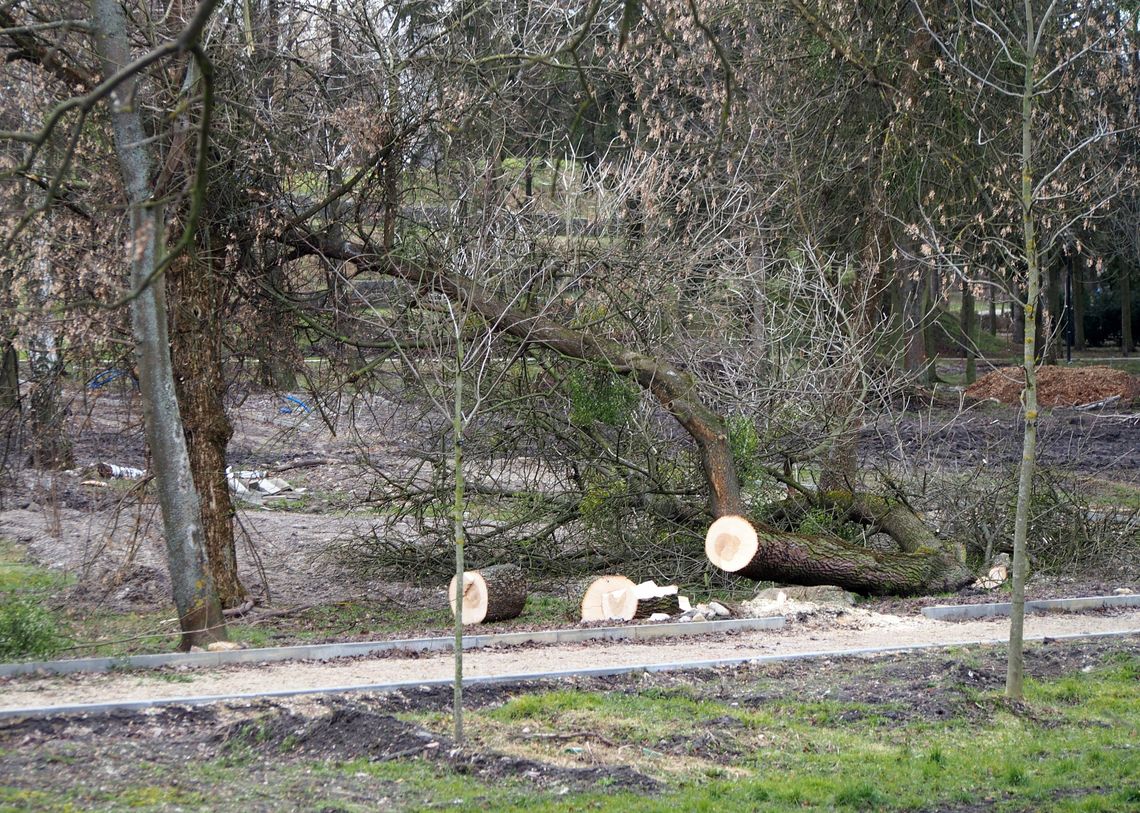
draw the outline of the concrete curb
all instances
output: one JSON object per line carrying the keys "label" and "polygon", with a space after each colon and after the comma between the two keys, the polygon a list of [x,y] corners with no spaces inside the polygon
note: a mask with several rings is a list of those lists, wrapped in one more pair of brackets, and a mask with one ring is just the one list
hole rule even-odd
{"label": "concrete curb", "polygon": [[[1126,595],[1102,596],[1026,601],[1025,606],[1026,613],[1056,612],[1071,612],[1084,610],[1123,607],[1140,607],[1140,593]],[[922,613],[925,617],[937,620],[969,620],[997,616],[1008,616],[1011,612],[1011,603],[988,603],[969,605],[941,605],[922,608]]]}
{"label": "concrete curb", "polygon": [[[869,656],[958,647],[1003,645],[1009,642],[1004,638],[985,639],[826,651],[827,650],[713,660],[598,668],[465,678],[462,685],[470,686],[648,673],[758,665],[785,661]],[[237,702],[321,694],[328,695],[358,692],[386,693],[404,690],[452,686],[454,681],[450,679],[325,687],[240,694],[160,698],[148,700],[0,709],[0,719],[80,714],[104,714],[119,711],[134,711],[173,705],[190,707],[222,702]],[[1108,632],[1026,637],[1025,642],[1054,641],[1140,636],[1140,629]]]}
{"label": "concrete curb", "polygon": [[[281,647],[198,653],[168,653],[106,658],[93,658],[0,664],[0,677],[42,673],[57,674],[100,672],[113,670],[152,669],[166,667],[199,668],[241,664],[269,663],[290,660],[325,660],[399,652],[451,651],[454,646],[454,637],[440,637],[379,641]],[[463,650],[497,646],[513,646],[525,644],[557,644],[604,640],[639,640],[767,629],[782,629],[786,623],[783,616],[682,623],[644,624],[625,626],[474,635],[466,635],[463,640]]]}

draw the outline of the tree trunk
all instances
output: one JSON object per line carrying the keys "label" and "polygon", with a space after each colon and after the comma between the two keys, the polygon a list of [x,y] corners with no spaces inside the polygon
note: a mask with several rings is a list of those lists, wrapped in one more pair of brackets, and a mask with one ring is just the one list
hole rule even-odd
{"label": "tree trunk", "polygon": [[0,344],[0,413],[5,413],[19,408],[20,400],[18,354],[14,345],[11,340],[3,340]]}
{"label": "tree trunk", "polygon": [[965,370],[965,381],[967,385],[975,383],[976,377],[976,357],[977,323],[974,291],[972,282],[964,277],[962,281],[962,297],[960,319],[960,327],[964,342]]}
{"label": "tree trunk", "polygon": [[1087,344],[1085,332],[1085,316],[1087,300],[1087,292],[1085,286],[1085,259],[1083,255],[1078,253],[1073,260],[1072,297],[1074,340],[1073,345],[1075,350],[1085,350]]}
{"label": "tree trunk", "polygon": [[1011,339],[1014,344],[1020,346],[1024,343],[1025,335],[1025,311],[1021,299],[1023,294],[1019,289],[1015,289],[1014,297],[1011,303]]}
{"label": "tree trunk", "polygon": [[[180,648],[185,649],[226,638],[224,618],[209,572],[201,524],[198,496],[194,487],[173,380],[163,286],[150,279],[162,258],[165,227],[161,208],[154,199],[150,140],[143,126],[140,108],[131,102],[136,98],[136,81],[130,80],[122,84],[111,96],[111,118],[116,154],[130,211],[129,236],[130,281],[135,296],[131,305],[132,331],[136,344],[145,431],[150,449],[164,527],[170,575],[182,633]],[[92,24],[105,75],[112,75],[130,62],[131,56],[126,16],[117,0],[92,0]],[[199,14],[198,25],[204,27],[206,14]]]}
{"label": "tree trunk", "polygon": [[908,373],[917,375],[924,370],[927,361],[923,330],[923,323],[925,292],[925,286],[922,279],[909,278],[903,283],[905,287],[904,312],[904,339],[905,343],[904,370]]}
{"label": "tree trunk", "polygon": [[297,369],[300,362],[295,333],[295,316],[282,302],[285,292],[285,273],[278,263],[272,262],[262,275],[260,283],[265,294],[256,299],[258,329],[253,341],[253,352],[257,360],[259,384],[277,392],[288,392],[297,389]]}
{"label": "tree trunk", "polygon": [[40,236],[37,240],[37,248],[33,265],[36,275],[30,282],[29,298],[36,308],[36,324],[30,326],[27,343],[27,365],[31,383],[28,417],[30,425],[29,438],[29,462],[34,468],[62,470],[73,466],[72,446],[67,429],[67,410],[64,403],[61,383],[64,367],[59,347],[54,315],[49,312],[53,299],[53,276],[46,237]]}
{"label": "tree trunk", "polygon": [[729,572],[759,581],[774,581],[805,585],[836,585],[858,593],[905,595],[954,590],[973,580],[974,576],[951,552],[939,549],[910,553],[885,553],[851,545],[835,538],[792,534],[754,522],[755,542],[745,538],[731,547],[733,556],[719,559],[709,552],[713,563]]}
{"label": "tree trunk", "polygon": [[[328,257],[353,262],[363,269],[401,278],[418,285],[428,284],[482,316],[499,331],[567,357],[600,364],[617,375],[628,375],[653,396],[688,433],[695,443],[709,493],[709,513],[714,517],[743,514],[743,504],[724,419],[703,404],[692,376],[666,361],[626,348],[618,343],[585,330],[568,328],[547,317],[515,308],[480,290],[471,280],[440,268],[404,265],[370,246],[360,247],[345,241],[322,239],[320,235],[306,232],[293,234],[291,242],[297,249],[318,250]],[[770,532],[753,573],[770,573],[764,577],[817,585],[822,580],[862,592],[885,593],[948,589],[967,583],[973,576],[940,544],[917,554],[881,555],[839,539],[820,539]]]}
{"label": "tree trunk", "polygon": [[631,620],[636,613],[637,603],[634,593],[636,586],[630,579],[621,575],[606,575],[593,580],[587,587],[579,603],[582,622],[596,622],[614,619]]}
{"label": "tree trunk", "polygon": [[939,298],[939,274],[932,267],[923,271],[927,281],[923,286],[922,309],[922,341],[926,364],[924,377],[927,384],[932,387],[938,383],[937,366],[937,349],[936,332],[938,328],[937,316],[940,311]]}
{"label": "tree trunk", "polygon": [[1062,258],[1058,257],[1048,264],[1045,290],[1046,312],[1040,320],[1041,326],[1042,346],[1041,350],[1043,363],[1056,366],[1059,359],[1058,346],[1065,341],[1061,327],[1063,323],[1062,312],[1064,300],[1063,293],[1063,276],[1060,262]]}
{"label": "tree trunk", "polygon": [[[480,570],[463,572],[463,592],[461,603],[463,624],[487,623],[517,618],[522,613],[527,596],[527,586],[523,572],[516,564],[501,564]],[[449,604],[454,615],[457,604],[455,594],[457,577],[453,577],[448,588]]]}
{"label": "tree trunk", "polygon": [[1122,264],[1119,271],[1119,291],[1121,306],[1121,347],[1123,355],[1128,356],[1135,350],[1132,317],[1131,268]]}
{"label": "tree trunk", "polygon": [[998,331],[997,326],[997,311],[996,307],[997,287],[997,282],[996,275],[991,270],[990,275],[990,283],[988,295],[989,315],[989,331],[992,336],[996,336]]}
{"label": "tree trunk", "polygon": [[225,385],[222,357],[220,313],[222,302],[211,267],[201,257],[186,255],[174,262],[167,273],[167,292],[170,312],[172,361],[176,391],[181,412],[193,479],[199,496],[207,557],[214,584],[224,608],[240,606],[246,600],[246,592],[238,577],[233,522],[234,511],[226,475],[226,450],[233,431],[223,404]]}
{"label": "tree trunk", "polygon": [[1011,699],[1020,700],[1023,696],[1025,584],[1028,565],[1026,550],[1028,523],[1036,458],[1038,407],[1035,341],[1040,293],[1040,279],[1033,207],[1033,121],[1036,87],[1034,18],[1030,0],[1025,0],[1026,51],[1021,116],[1022,149],[1021,156],[1021,217],[1023,229],[1023,245],[1027,270],[1027,293],[1024,311],[1025,323],[1023,334],[1023,365],[1025,384],[1022,400],[1024,411],[1023,452],[1019,474],[1019,483],[1015,514],[1012,567],[1010,632],[1007,669],[1006,693]]}

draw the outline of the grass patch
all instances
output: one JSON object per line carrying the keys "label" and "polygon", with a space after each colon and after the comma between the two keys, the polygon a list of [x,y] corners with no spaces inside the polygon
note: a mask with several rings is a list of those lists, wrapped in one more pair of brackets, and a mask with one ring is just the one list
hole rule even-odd
{"label": "grass patch", "polygon": [[[1104,653],[1089,671],[1027,682],[1025,703],[1010,707],[998,692],[979,692],[976,703],[947,701],[947,715],[899,714],[892,702],[855,702],[782,694],[776,701],[763,698],[775,678],[760,672],[707,673],[691,681],[639,687],[628,682],[608,691],[579,691],[572,687],[515,694],[496,706],[467,711],[468,748],[460,755],[375,762],[352,753],[328,754],[284,747],[268,759],[263,745],[272,716],[252,719],[247,730],[210,756],[137,762],[137,755],[110,742],[100,758],[124,759],[124,772],[104,771],[97,786],[87,784],[87,761],[48,763],[52,781],[12,771],[0,793],[2,809],[193,809],[417,810],[477,808],[482,811],[790,811],[935,810],[960,807],[1005,811],[1113,811],[1138,809],[1140,766],[1140,704],[1135,703],[1140,657],[1124,643]],[[445,711],[403,714],[444,732],[451,724]],[[657,791],[630,789],[631,769],[656,784]]]}
{"label": "grass patch", "polygon": [[43,659],[51,657],[68,643],[59,615],[47,604],[53,593],[64,585],[65,581],[44,568],[29,564],[21,548],[8,540],[0,540],[0,660]]}

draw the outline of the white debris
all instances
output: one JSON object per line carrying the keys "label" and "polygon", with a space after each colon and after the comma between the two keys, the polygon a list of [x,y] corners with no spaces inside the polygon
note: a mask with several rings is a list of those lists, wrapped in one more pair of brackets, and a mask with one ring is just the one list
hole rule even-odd
{"label": "white debris", "polygon": [[682,612],[687,612],[692,609],[691,603],[688,597],[680,595],[678,597],[678,609]]}
{"label": "white debris", "polygon": [[655,612],[649,616],[648,621],[652,622],[656,622],[669,621],[671,617],[668,613]]}
{"label": "white debris", "polygon": [[232,651],[239,650],[243,647],[238,643],[233,641],[214,641],[207,645],[206,650],[210,652]]}
{"label": "white debris", "polygon": [[248,493],[249,489],[241,480],[237,478],[229,467],[226,468],[226,475],[227,483],[231,491],[240,495]]}
{"label": "white debris", "polygon": [[712,601],[708,603],[708,608],[718,617],[729,617],[731,614],[729,610],[723,605],[718,602]]}
{"label": "white debris", "polygon": [[146,474],[144,470],[137,468],[105,463],[99,463],[96,467],[98,474],[105,478],[110,478],[134,480],[143,478]]}
{"label": "white debris", "polygon": [[290,483],[280,478],[265,478],[258,480],[255,486],[258,491],[267,495],[274,495],[286,491],[292,491],[293,489]]}

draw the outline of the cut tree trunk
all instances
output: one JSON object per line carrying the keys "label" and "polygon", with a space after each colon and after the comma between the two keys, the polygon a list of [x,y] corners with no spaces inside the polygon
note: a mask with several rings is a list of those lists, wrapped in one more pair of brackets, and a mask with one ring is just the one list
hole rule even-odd
{"label": "cut tree trunk", "polygon": [[[570,328],[544,316],[508,304],[467,277],[446,271],[443,266],[405,265],[372,244],[359,245],[300,229],[281,236],[296,251],[320,252],[329,258],[353,262],[359,269],[403,279],[417,285],[429,285],[478,314],[503,333],[570,358],[603,365],[614,374],[630,376],[684,428],[695,443],[709,494],[709,513],[716,518],[745,512],[724,418],[704,404],[693,375],[664,360],[628,348],[618,342],[588,330]],[[914,553],[880,554],[846,540],[803,536],[766,528],[747,576],[810,585],[828,583],[866,594],[910,594],[957,589],[975,579],[959,560],[956,549],[949,549],[930,532]]]}
{"label": "cut tree trunk", "polygon": [[828,537],[791,534],[763,525],[754,526],[742,517],[722,517],[712,524],[706,536],[706,554],[711,562],[722,570],[756,580],[784,582],[802,585],[836,585],[858,593],[908,595],[934,591],[954,590],[973,580],[975,575],[950,552],[939,549],[914,553],[886,553],[851,545],[843,540]]}
{"label": "cut tree trunk", "polygon": [[590,584],[583,597],[581,604],[583,621],[628,620],[648,618],[655,613],[675,614],[681,611],[679,590],[676,585],[660,586],[651,580],[635,585],[628,578],[618,575],[600,577]]}
{"label": "cut tree trunk", "polygon": [[[511,564],[501,564],[480,570],[463,572],[462,624],[488,623],[516,618],[521,614],[527,597],[527,588],[523,572],[518,566]],[[448,601],[454,617],[455,609],[456,578],[452,577],[448,590]]]}
{"label": "cut tree trunk", "polygon": [[581,617],[583,622],[614,620],[632,620],[637,612],[636,586],[630,579],[620,575],[607,575],[594,580],[587,588],[581,601]]}

